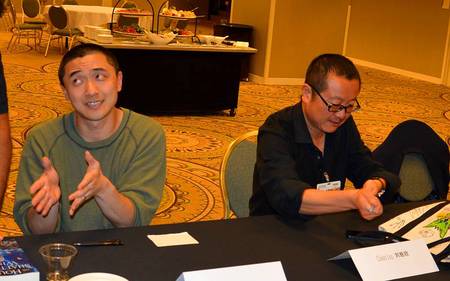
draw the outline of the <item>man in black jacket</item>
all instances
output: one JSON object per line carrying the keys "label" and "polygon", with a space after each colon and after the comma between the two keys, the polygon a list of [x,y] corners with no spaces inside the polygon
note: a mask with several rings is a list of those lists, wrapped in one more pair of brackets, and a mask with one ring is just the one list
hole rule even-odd
{"label": "man in black jacket", "polygon": [[[384,210],[379,196],[391,197],[395,194],[400,184],[399,178],[373,159],[370,150],[364,145],[351,114],[360,108],[357,98],[359,94],[361,81],[358,71],[352,62],[343,56],[335,54],[324,54],[314,59],[308,68],[300,102],[271,115],[260,128],[258,138],[257,161],[254,172],[253,195],[250,201],[250,215],[277,214],[288,217],[302,217],[306,215],[316,215],[357,209],[364,219],[371,220],[381,215]],[[357,189],[344,189],[346,178],[352,181]]]}

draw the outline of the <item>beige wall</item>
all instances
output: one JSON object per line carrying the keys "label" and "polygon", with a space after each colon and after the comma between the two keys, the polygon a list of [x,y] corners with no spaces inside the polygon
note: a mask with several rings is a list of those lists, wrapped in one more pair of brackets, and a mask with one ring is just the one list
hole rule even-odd
{"label": "beige wall", "polygon": [[375,1],[359,0],[353,0],[352,5],[350,26],[348,35],[347,56],[423,74],[440,78],[444,55],[449,19],[449,10],[441,8],[443,0],[379,0]]}
{"label": "beige wall", "polygon": [[[258,50],[258,54],[254,56],[251,67],[251,72],[264,78],[279,81],[285,79],[294,83],[304,77],[305,69],[312,58],[321,53],[328,52],[344,53],[343,47],[346,43],[345,55],[357,59],[361,63],[434,82],[442,81],[450,84],[445,73],[450,71],[443,69],[446,64],[446,43],[450,17],[448,9],[442,9],[443,0],[292,0],[233,0],[232,11],[233,21],[249,24],[255,26],[255,46]],[[275,3],[274,20],[270,29],[268,26],[271,3]],[[347,37],[345,41],[346,24],[348,5],[351,5]],[[265,34],[273,28],[272,36]]]}
{"label": "beige wall", "polygon": [[266,56],[266,51],[268,36],[268,23],[270,8],[270,4],[271,0],[232,0],[232,12],[230,20],[231,23],[247,24],[253,26],[253,39],[254,45],[259,50],[256,54],[251,56],[250,72],[257,75],[262,76],[264,75],[264,68]]}
{"label": "beige wall", "polygon": [[[324,52],[334,52],[341,53],[343,45],[347,8],[350,0],[258,0],[232,0],[232,22],[248,24],[254,26],[254,46],[258,49],[258,53],[254,55],[251,64],[250,72],[259,76],[264,76],[264,68],[268,66],[267,77],[274,78],[299,78],[303,77],[307,66],[312,58]],[[272,26],[273,31],[271,39],[269,35],[269,18],[271,3],[275,3],[274,8],[274,20]]]}
{"label": "beige wall", "polygon": [[306,69],[312,59],[318,55],[325,52],[342,53],[347,10],[349,0],[335,0],[331,1],[327,0],[280,0],[276,2],[275,17],[273,32],[272,51],[270,65],[269,77],[274,77],[293,78],[304,77]]}

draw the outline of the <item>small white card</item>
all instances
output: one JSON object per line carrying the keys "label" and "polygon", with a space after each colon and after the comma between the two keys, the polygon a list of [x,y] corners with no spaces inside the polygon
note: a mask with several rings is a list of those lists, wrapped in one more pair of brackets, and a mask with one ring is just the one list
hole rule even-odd
{"label": "small white card", "polygon": [[340,190],[341,184],[341,182],[339,181],[331,181],[333,182],[328,182],[317,184],[317,190],[327,191],[334,190]]}
{"label": "small white card", "polygon": [[182,232],[180,233],[161,234],[159,235],[147,235],[148,238],[158,247],[174,246],[183,245],[198,244],[200,243],[187,232]]}
{"label": "small white card", "polygon": [[238,266],[218,268],[184,272],[178,277],[176,281],[228,281],[232,280],[236,281],[247,280],[270,281],[287,281],[283,268],[280,261],[272,262],[254,264]]}
{"label": "small white card", "polygon": [[428,249],[424,241],[420,239],[419,240],[407,241],[357,249],[348,251],[328,260],[337,260],[351,257],[355,265],[363,280],[367,281],[376,280],[389,280],[424,274],[439,271],[439,270]]}
{"label": "small white card", "polygon": [[236,41],[234,44],[235,47],[249,47],[249,42],[241,41]]}

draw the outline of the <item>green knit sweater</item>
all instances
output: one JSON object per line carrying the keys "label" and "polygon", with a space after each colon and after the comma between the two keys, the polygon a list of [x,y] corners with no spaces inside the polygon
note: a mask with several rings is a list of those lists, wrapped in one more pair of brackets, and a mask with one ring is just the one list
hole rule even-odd
{"label": "green knit sweater", "polygon": [[136,209],[135,226],[149,224],[161,200],[166,173],[165,140],[164,132],[161,126],[150,118],[122,108],[124,114],[119,128],[110,138],[97,142],[87,142],[82,139],[74,127],[74,112],[41,124],[31,130],[26,140],[20,163],[16,187],[16,195],[14,207],[14,216],[17,223],[25,234],[30,233],[27,223],[27,212],[31,205],[31,195],[29,191],[30,186],[41,176],[43,170],[40,159],[44,156],[48,156],[59,175],[61,191],[59,223],[55,231],[59,232],[110,228],[114,227],[111,223],[103,214],[94,199],[89,200],[78,209],[72,218],[69,214],[70,203],[67,196],[75,191],[85,174],[87,166],[84,156],[84,151],[89,150],[100,163],[103,173],[123,195],[127,196],[134,204]]}

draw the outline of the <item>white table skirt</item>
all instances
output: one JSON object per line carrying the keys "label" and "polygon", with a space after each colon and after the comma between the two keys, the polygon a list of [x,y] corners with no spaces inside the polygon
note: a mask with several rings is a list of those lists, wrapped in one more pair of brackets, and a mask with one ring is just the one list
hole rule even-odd
{"label": "white table skirt", "polygon": [[[84,32],[84,26],[87,25],[101,26],[106,27],[107,23],[111,22],[113,7],[98,6],[80,5],[62,5],[68,14],[69,19],[68,26],[71,28],[77,28]],[[47,5],[44,9],[44,14],[48,14],[48,11],[51,5]]]}
{"label": "white table skirt", "polygon": [[[111,18],[113,7],[100,6],[78,5],[62,5],[68,14],[69,19],[68,26],[71,28],[77,28],[83,32],[85,32],[85,25],[101,26],[107,28],[107,24],[111,22]],[[139,20],[139,25],[148,29],[150,29],[152,23],[153,17],[140,17]],[[44,9],[44,13],[48,18],[48,11],[51,5],[47,5]],[[114,15],[114,22],[116,22],[118,15]]]}

